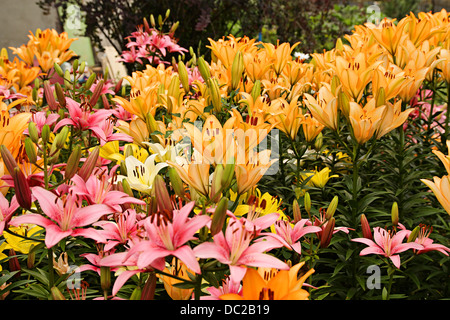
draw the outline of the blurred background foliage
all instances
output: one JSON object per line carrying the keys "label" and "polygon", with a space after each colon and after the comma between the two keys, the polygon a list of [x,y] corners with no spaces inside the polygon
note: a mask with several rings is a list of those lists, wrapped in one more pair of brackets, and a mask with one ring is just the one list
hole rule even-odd
{"label": "blurred background foliage", "polygon": [[[141,24],[144,17],[148,18],[152,13],[154,17],[163,16],[169,8],[171,10],[169,26],[179,20],[180,24],[174,36],[179,39],[179,45],[186,48],[192,47],[198,54],[209,54],[206,47],[208,38],[217,39],[229,35],[254,37],[266,42],[301,42],[297,50],[305,53],[320,52],[331,49],[335,43],[336,39],[351,31],[355,24],[361,24],[367,21],[367,7],[374,4],[381,8],[381,17],[399,18],[410,12],[431,10],[435,1],[402,0],[398,1],[365,1],[297,0],[271,0],[267,1],[257,0],[242,1],[234,0],[149,0],[141,1],[119,0],[99,0],[95,1],[75,0],[38,0],[38,5],[45,11],[53,6],[66,8],[73,3],[81,8],[86,26],[85,35],[91,38],[94,45],[101,49],[104,43],[101,39],[106,39],[119,53],[123,51],[127,42],[126,38]],[[68,17],[63,14],[63,20]]]}

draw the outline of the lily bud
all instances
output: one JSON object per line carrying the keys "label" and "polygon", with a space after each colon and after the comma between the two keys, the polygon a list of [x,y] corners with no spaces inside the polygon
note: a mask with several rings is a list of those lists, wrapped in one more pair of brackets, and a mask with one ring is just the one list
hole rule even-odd
{"label": "lily bud", "polygon": [[83,60],[80,65],[79,70],[78,70],[80,74],[83,74],[85,70],[86,64],[85,60],[84,62]]}
{"label": "lily bud", "polygon": [[184,187],[183,184],[182,180],[177,172],[175,168],[170,167],[168,170],[168,175],[173,189],[176,195],[177,195],[180,197],[184,197],[185,195]]}
{"label": "lily bud", "polygon": [[178,64],[178,72],[181,83],[186,93],[188,93],[190,89],[189,82],[188,72],[186,67],[183,61],[179,61]]}
{"label": "lily bud", "polygon": [[117,94],[120,90],[122,88],[123,78],[120,78],[120,79],[115,86],[114,91]]}
{"label": "lily bud", "polygon": [[101,94],[101,92],[103,88],[104,81],[103,79],[99,81],[99,82],[95,88],[95,89],[89,101],[89,103],[91,106],[95,106],[96,105],[99,98]]}
{"label": "lily bud", "polygon": [[64,175],[65,179],[69,180],[70,179],[75,175],[79,168],[78,167],[80,161],[81,155],[81,146],[77,144],[74,148],[67,161],[66,169],[64,173]]}
{"label": "lily bud", "polygon": [[33,121],[30,121],[28,125],[28,133],[30,138],[34,143],[38,143],[39,139],[39,136],[36,125],[35,124]]}
{"label": "lily bud", "polygon": [[165,16],[165,20],[166,19],[169,17],[170,13],[170,9],[167,9]]}
{"label": "lily bud", "polygon": [[199,57],[197,60],[198,69],[202,77],[205,82],[211,78],[210,69],[203,57]]}
{"label": "lily bud", "polygon": [[51,289],[51,295],[53,300],[66,300],[64,296],[59,289],[55,286],[54,285]]}
{"label": "lily bud", "polygon": [[331,80],[331,92],[335,95],[338,88],[340,85],[340,81],[337,75],[334,75]]}
{"label": "lily bud", "polygon": [[173,35],[179,26],[179,21],[178,21],[174,23],[171,27],[169,31],[169,34]]}
{"label": "lily bud", "polygon": [[241,51],[238,50],[233,60],[231,71],[231,86],[232,90],[236,90],[239,86],[239,84],[241,80],[244,69],[243,55]]}
{"label": "lily bud", "polygon": [[314,146],[315,150],[320,151],[323,145],[323,135],[321,131],[317,136],[315,141]]}
{"label": "lily bud", "polygon": [[96,78],[96,74],[94,73],[92,73],[88,78],[85,83],[84,86],[84,88],[85,90],[89,90],[94,82]]}
{"label": "lily bud", "polygon": [[146,116],[146,121],[147,129],[149,133],[150,134],[156,131],[158,131],[158,125],[153,115],[149,112]]}
{"label": "lily bud", "polygon": [[216,80],[212,78],[210,78],[207,82],[209,88],[211,100],[211,102],[213,106],[215,112],[220,112],[222,108],[221,96],[219,86]]}
{"label": "lily bud", "polygon": [[18,166],[14,158],[7,147],[4,145],[0,145],[0,151],[2,158],[4,165],[5,163],[6,168],[10,174],[11,175],[13,175],[14,171],[15,168],[18,167]]}
{"label": "lily bud", "polygon": [[385,94],[385,90],[382,86],[376,93],[375,99],[376,97],[376,107],[379,107],[386,104]]}
{"label": "lily bud", "polygon": [[[129,182],[125,179],[121,181],[123,192],[124,192],[130,196],[134,196],[133,192],[129,184]],[[123,161],[122,163],[124,163]]]}
{"label": "lily bud", "polygon": [[216,168],[213,174],[211,189],[211,193],[210,195],[212,200],[215,202],[217,201],[221,193],[222,185],[222,181],[224,170],[224,168],[222,164],[217,164]]}
{"label": "lily bud", "polygon": [[105,94],[102,94],[101,96],[104,109],[111,109],[110,103],[109,103],[108,99]]}
{"label": "lily bud", "polygon": [[418,236],[420,231],[420,226],[416,226],[411,232],[407,240],[408,244],[410,242],[414,242]]}
{"label": "lily bud", "polygon": [[235,169],[235,165],[234,160],[233,162],[229,162],[225,165],[224,170],[221,181],[221,183],[223,187],[224,188],[228,187],[231,183],[234,177]]}
{"label": "lily bud", "polygon": [[251,93],[251,94],[253,101],[256,101],[257,99],[261,94],[261,82],[260,80],[256,80],[252,88]]}
{"label": "lily bud", "polygon": [[169,194],[167,190],[166,184],[163,178],[159,175],[158,174],[155,178],[154,183],[154,187],[156,200],[158,205],[158,210],[160,211],[164,211],[173,212],[173,208],[171,202],[171,200]]}
{"label": "lily bud", "polygon": [[64,76],[64,72],[60,66],[55,61],[54,65],[54,69],[59,76],[62,77]]}
{"label": "lily bud", "polygon": [[157,27],[156,26],[155,20],[153,14],[151,14],[150,17],[150,22],[153,28]]}
{"label": "lily bud", "polygon": [[10,272],[19,271],[13,276],[17,278],[20,276],[21,271],[21,267],[18,259],[16,255],[15,250],[11,248],[8,255],[9,257],[8,263],[9,265]]}
{"label": "lily bud", "polygon": [[330,203],[330,204],[327,209],[325,217],[328,220],[332,218],[337,208],[338,204],[338,196],[335,196]]}
{"label": "lily bud", "polygon": [[180,94],[180,80],[178,75],[174,75],[172,78],[168,88],[168,95],[178,99]]}
{"label": "lily bud", "polygon": [[30,163],[35,164],[37,160],[37,156],[35,144],[32,142],[31,138],[27,137],[24,144],[25,146],[25,150]]}
{"label": "lily bud", "polygon": [[72,89],[72,82],[70,74],[70,71],[67,69],[64,74],[64,84],[67,89]]}
{"label": "lily bud", "polygon": [[32,200],[31,190],[28,182],[27,179],[24,174],[19,167],[15,167],[12,175],[14,181],[14,185],[16,192],[15,191],[16,198],[20,206],[26,209],[30,209],[31,208]]}
{"label": "lily bud", "polygon": [[344,116],[347,117],[349,116],[350,106],[350,100],[346,93],[340,90],[338,94],[338,107],[341,111]]}
{"label": "lily bud", "polygon": [[107,290],[110,288],[111,284],[111,271],[110,267],[101,266],[100,269],[100,278],[101,286],[102,290]]}
{"label": "lily bud", "polygon": [[29,252],[27,256],[27,268],[30,270],[34,268],[35,264],[35,256],[34,245],[31,245],[30,248]]}
{"label": "lily bud", "polygon": [[41,133],[41,137],[43,142],[46,143],[49,141],[50,133],[50,128],[48,124],[45,124],[42,128]]}
{"label": "lily bud", "polygon": [[153,300],[156,287],[156,283],[157,281],[155,272],[150,272],[147,280],[144,285],[143,290],[142,288],[141,300]]}
{"label": "lily bud", "polygon": [[58,105],[55,99],[53,92],[52,92],[50,84],[48,80],[47,80],[45,81],[44,82],[44,95],[46,99],[48,105],[50,109],[51,110],[55,111],[58,110]]}
{"label": "lily bud", "polygon": [[224,198],[221,198],[216,207],[212,217],[211,226],[211,235],[213,236],[222,230],[226,218],[228,207],[228,198],[226,197],[222,197]]}
{"label": "lily bud", "polygon": [[136,286],[136,287],[133,291],[130,297],[130,300],[139,300],[141,299],[142,289],[141,290],[140,286]]}
{"label": "lily bud", "polygon": [[363,213],[361,216],[361,223],[362,233],[363,237],[371,240],[372,238],[372,234],[370,226],[368,221],[365,215]]}
{"label": "lily bud", "polygon": [[85,182],[89,178],[96,165],[99,155],[99,147],[95,147],[91,152],[82,166],[79,171],[79,175]]}
{"label": "lily bud", "polygon": [[300,221],[301,219],[301,212],[300,207],[296,199],[294,199],[293,204],[293,222],[294,224]]}
{"label": "lily bud", "polygon": [[326,225],[322,232],[320,240],[320,247],[322,248],[326,248],[330,244],[334,229],[335,225],[335,219],[333,216],[326,224]]}
{"label": "lily bud", "polygon": [[399,213],[398,206],[397,202],[394,202],[391,209],[391,217],[393,226],[397,227],[399,220]]}
{"label": "lily bud", "polygon": [[60,106],[64,108],[66,105],[66,101],[64,93],[60,84],[58,83],[56,83],[55,86],[55,90]]}
{"label": "lily bud", "polygon": [[304,197],[304,203],[305,209],[309,215],[311,208],[311,203],[310,194],[307,192],[305,192]]}
{"label": "lily bud", "polygon": [[64,126],[62,130],[56,135],[54,142],[55,145],[58,150],[63,148],[66,141],[68,137],[69,131],[70,130],[68,126]]}
{"label": "lily bud", "polygon": [[72,65],[72,68],[74,72],[75,74],[78,69],[79,64],[79,60],[77,59],[75,59]]}

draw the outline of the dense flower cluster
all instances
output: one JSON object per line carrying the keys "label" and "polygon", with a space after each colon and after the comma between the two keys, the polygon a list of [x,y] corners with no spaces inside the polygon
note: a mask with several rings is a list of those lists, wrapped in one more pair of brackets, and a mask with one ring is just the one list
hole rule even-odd
{"label": "dense flower cluster", "polygon": [[[79,81],[86,67],[76,59],[71,76],[59,66],[75,54],[68,49],[73,39],[47,29],[30,36],[30,43],[14,50],[20,58],[11,62],[4,51],[0,57],[1,117],[0,119],[0,234],[4,239],[0,244],[1,251],[10,250],[3,261],[9,260],[8,280],[0,284],[1,296],[33,296],[41,299],[95,298],[95,299],[156,299],[168,296],[173,299],[309,299],[319,285],[312,282],[317,261],[345,239],[348,245],[362,243],[369,247],[362,249],[356,245],[352,251],[358,255],[376,254],[392,270],[403,268],[399,254],[410,253],[410,258],[435,250],[447,257],[450,249],[429,239],[432,227],[418,225],[412,231],[399,222],[399,211],[394,203],[390,227],[372,226],[358,208],[359,186],[358,175],[376,144],[396,131],[404,143],[407,121],[432,119],[426,129],[434,128],[447,139],[448,109],[442,107],[439,112],[447,112],[447,117],[433,124],[433,110],[423,118],[425,99],[419,98],[425,81],[450,86],[450,15],[444,10],[437,13],[410,14],[397,23],[385,18],[380,24],[355,26],[354,33],[338,40],[332,51],[311,54],[311,61],[293,54],[297,43],[260,43],[247,37],[229,36],[218,40],[208,39],[212,57],[208,62],[201,56],[186,63],[158,63],[157,66],[150,65],[124,78],[129,90],[121,90],[122,82],[115,85],[94,74],[84,82]],[[141,57],[156,64],[166,51],[188,52],[146,25],[130,37],[129,53],[123,52],[124,61],[140,62]],[[422,179],[450,214],[449,177]],[[292,181],[293,199],[275,193],[269,177]],[[348,189],[327,200],[325,190],[334,182],[343,180]],[[85,280],[80,285],[82,290],[67,289],[65,280],[76,274]],[[14,286],[12,277],[24,273],[35,280]],[[450,157],[434,149],[450,175]],[[310,198],[314,189],[324,197],[318,209]],[[344,198],[350,209],[339,212]],[[16,257],[26,259],[26,268]],[[343,149],[333,152],[333,144]],[[74,271],[69,264],[78,264]]]}

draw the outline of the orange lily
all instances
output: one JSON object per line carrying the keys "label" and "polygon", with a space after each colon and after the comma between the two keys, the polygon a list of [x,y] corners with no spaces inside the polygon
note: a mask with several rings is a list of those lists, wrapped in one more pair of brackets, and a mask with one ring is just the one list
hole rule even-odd
{"label": "orange lily", "polygon": [[337,130],[338,126],[338,109],[337,98],[333,94],[331,90],[331,85],[324,83],[322,87],[319,90],[315,98],[309,94],[306,93],[304,94],[305,98],[304,102],[314,118],[319,122],[325,126],[333,130]]}
{"label": "orange lily", "polygon": [[377,108],[363,108],[359,104],[354,102],[350,102],[349,120],[352,127],[354,136],[356,140],[359,144],[363,144],[372,138],[376,130],[378,129],[384,115],[386,106],[382,106]]}
{"label": "orange lily", "polygon": [[[188,300],[191,298],[194,288],[189,289],[185,289],[179,288],[174,285],[182,281],[172,277],[161,274],[156,275],[163,281],[164,287],[169,296],[174,300]],[[186,280],[190,281],[188,273],[194,274],[194,272],[186,267],[186,265],[180,260],[177,261],[174,257],[171,264],[165,267],[164,272],[170,274]]]}

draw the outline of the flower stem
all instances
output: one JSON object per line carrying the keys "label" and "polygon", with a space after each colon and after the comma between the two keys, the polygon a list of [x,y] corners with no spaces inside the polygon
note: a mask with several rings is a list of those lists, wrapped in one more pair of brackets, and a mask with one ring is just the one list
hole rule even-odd
{"label": "flower stem", "polygon": [[48,258],[49,276],[49,289],[51,289],[53,287],[54,283],[54,275],[53,258],[53,250],[52,248],[48,248],[48,255],[47,253]]}

